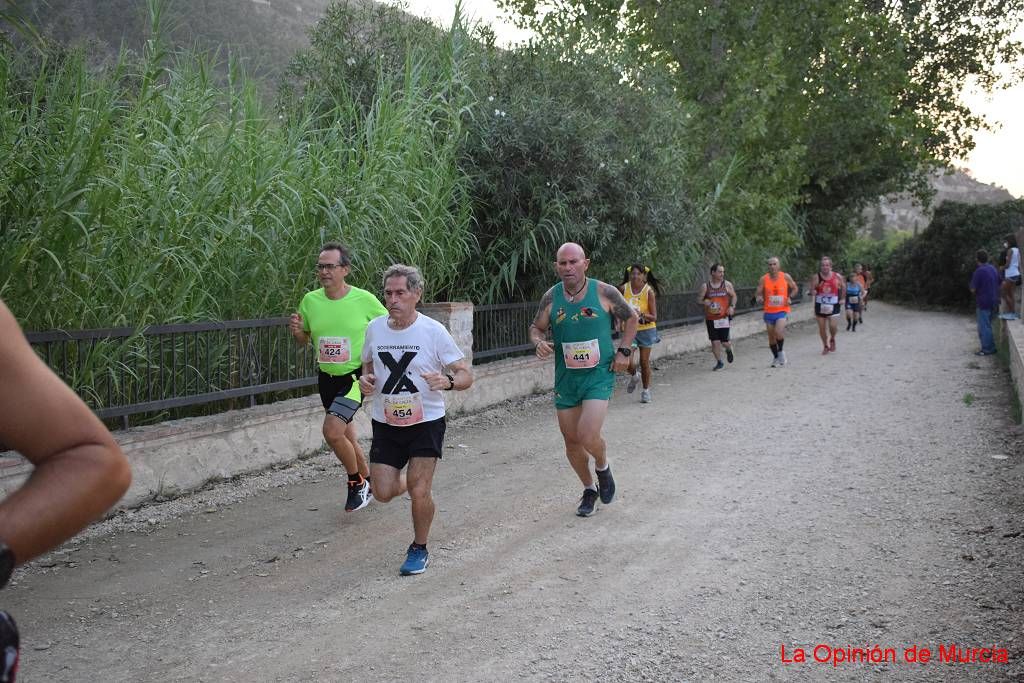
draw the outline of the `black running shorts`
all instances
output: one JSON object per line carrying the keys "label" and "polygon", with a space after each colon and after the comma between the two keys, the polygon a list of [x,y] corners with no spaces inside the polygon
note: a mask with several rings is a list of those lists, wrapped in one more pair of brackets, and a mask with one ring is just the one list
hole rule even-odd
{"label": "black running shorts", "polygon": [[727,327],[723,328],[715,328],[712,320],[705,320],[708,336],[710,341],[715,342],[713,341],[728,342],[730,339],[730,328]]}
{"label": "black running shorts", "polygon": [[424,422],[406,427],[395,427],[372,419],[372,440],[369,457],[371,463],[389,465],[399,470],[405,467],[409,460],[414,457],[428,457],[441,458],[446,424],[445,417]]}
{"label": "black running shorts", "polygon": [[359,373],[354,373],[336,376],[320,371],[318,375],[318,389],[325,411],[340,418],[346,423],[350,423],[361,404],[359,390],[354,385]]}

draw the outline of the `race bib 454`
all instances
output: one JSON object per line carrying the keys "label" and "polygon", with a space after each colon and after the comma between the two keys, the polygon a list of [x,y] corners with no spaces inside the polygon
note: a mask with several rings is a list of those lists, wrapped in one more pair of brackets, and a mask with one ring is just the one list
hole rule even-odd
{"label": "race bib 454", "polygon": [[424,421],[424,415],[421,393],[409,394],[384,395],[384,416],[387,424],[400,427],[410,426]]}

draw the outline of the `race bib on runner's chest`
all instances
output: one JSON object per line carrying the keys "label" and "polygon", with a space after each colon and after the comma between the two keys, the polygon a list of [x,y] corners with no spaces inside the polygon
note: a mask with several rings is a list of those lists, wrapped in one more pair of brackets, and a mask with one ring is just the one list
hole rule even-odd
{"label": "race bib on runner's chest", "polygon": [[852,304],[855,304],[859,303],[859,297],[857,296],[851,296],[847,298],[848,302]]}
{"label": "race bib on runner's chest", "polygon": [[772,306],[780,306],[785,305],[785,297],[781,295],[772,295],[768,297],[768,304]]}
{"label": "race bib on runner's chest", "polygon": [[819,305],[819,313],[823,315],[828,315],[832,314],[833,310],[833,304],[828,304],[823,303]]}
{"label": "race bib on runner's chest", "polygon": [[393,426],[402,427],[414,425],[424,421],[424,414],[421,393],[409,394],[384,395],[384,414],[386,423]]}
{"label": "race bib on runner's chest", "polygon": [[598,340],[595,339],[586,341],[562,343],[563,355],[566,367],[570,369],[590,369],[596,367],[600,361],[600,349]]}
{"label": "race bib on runner's chest", "polygon": [[319,340],[319,362],[324,363],[348,363],[351,357],[350,346],[350,340],[346,337],[321,337]]}
{"label": "race bib on runner's chest", "polygon": [[717,319],[713,321],[713,327],[717,329],[730,328],[730,322],[729,318],[720,318],[722,319]]}

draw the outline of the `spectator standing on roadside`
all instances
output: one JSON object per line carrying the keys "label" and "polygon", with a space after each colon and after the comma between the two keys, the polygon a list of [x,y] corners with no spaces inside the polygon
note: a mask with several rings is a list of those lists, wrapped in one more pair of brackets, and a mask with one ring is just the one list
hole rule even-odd
{"label": "spectator standing on roadside", "polygon": [[1021,274],[1020,251],[1017,245],[1017,241],[1015,235],[1007,235],[1004,242],[1003,280],[1001,284],[1001,295],[1005,310],[999,317],[1005,320],[1012,320],[1021,318],[1015,309],[1016,288],[1021,285],[1022,278]]}
{"label": "spectator standing on roadside", "polygon": [[976,268],[971,279],[970,290],[976,297],[976,312],[977,328],[981,349],[974,355],[983,356],[996,354],[996,350],[992,328],[992,317],[998,309],[999,301],[999,272],[988,262],[989,256],[984,249],[976,251]]}

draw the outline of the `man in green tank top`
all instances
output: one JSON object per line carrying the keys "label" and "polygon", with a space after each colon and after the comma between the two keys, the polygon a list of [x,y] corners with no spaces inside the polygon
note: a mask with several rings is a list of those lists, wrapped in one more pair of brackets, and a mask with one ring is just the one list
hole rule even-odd
{"label": "man in green tank top", "polygon": [[[606,453],[606,445],[601,432],[614,386],[614,373],[627,370],[638,323],[638,316],[615,286],[585,277],[590,262],[581,245],[566,242],[557,252],[555,267],[561,282],[547,291],[529,331],[538,358],[545,359],[555,356],[555,407],[565,446],[566,456],[585,489],[576,513],[580,516],[591,516],[598,496],[604,504],[612,503],[615,492],[615,484]],[[612,340],[612,318],[623,322],[622,333],[616,350]],[[590,470],[590,459],[595,463],[597,486]],[[550,330],[553,342],[546,341]]]}

